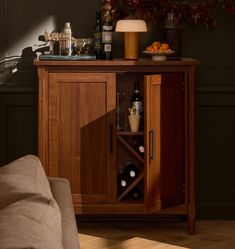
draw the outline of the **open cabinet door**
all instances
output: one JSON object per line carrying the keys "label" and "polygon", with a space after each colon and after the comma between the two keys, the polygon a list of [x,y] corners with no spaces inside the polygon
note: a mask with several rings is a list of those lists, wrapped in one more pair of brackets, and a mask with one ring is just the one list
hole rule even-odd
{"label": "open cabinet door", "polygon": [[145,206],[146,212],[156,212],[161,210],[161,148],[160,144],[161,138],[161,124],[160,120],[161,114],[161,75],[150,75],[145,77],[144,87],[145,101],[144,111],[145,115],[145,145],[146,149],[145,164]]}
{"label": "open cabinet door", "polygon": [[184,142],[184,100],[183,75],[179,73],[170,73],[172,74],[152,75],[145,76],[145,143],[147,154],[145,158],[145,209],[147,213],[152,213],[160,211],[164,209],[182,204],[185,202],[184,184],[185,184],[185,161],[184,157],[185,153]]}

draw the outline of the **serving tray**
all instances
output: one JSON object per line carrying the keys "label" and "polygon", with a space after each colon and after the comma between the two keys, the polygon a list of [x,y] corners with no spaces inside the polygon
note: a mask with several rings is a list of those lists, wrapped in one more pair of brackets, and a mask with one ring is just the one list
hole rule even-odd
{"label": "serving tray", "polygon": [[47,60],[55,61],[59,61],[63,60],[61,61],[67,60],[69,61],[73,60],[71,61],[86,60],[96,60],[96,56],[94,55],[71,55],[73,56],[59,55],[44,54],[40,54],[42,55],[39,55],[39,60],[44,61],[49,61]]}

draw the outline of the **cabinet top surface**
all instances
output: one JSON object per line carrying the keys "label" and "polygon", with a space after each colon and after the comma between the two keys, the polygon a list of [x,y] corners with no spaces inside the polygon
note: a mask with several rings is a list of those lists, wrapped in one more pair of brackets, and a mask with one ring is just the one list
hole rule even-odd
{"label": "cabinet top surface", "polygon": [[98,67],[107,66],[181,66],[198,65],[199,61],[195,59],[189,58],[182,58],[178,60],[154,61],[148,58],[141,58],[137,60],[113,59],[114,60],[105,60],[85,61],[68,61],[70,60],[64,61],[46,61],[34,60],[34,65],[39,66],[100,66]]}

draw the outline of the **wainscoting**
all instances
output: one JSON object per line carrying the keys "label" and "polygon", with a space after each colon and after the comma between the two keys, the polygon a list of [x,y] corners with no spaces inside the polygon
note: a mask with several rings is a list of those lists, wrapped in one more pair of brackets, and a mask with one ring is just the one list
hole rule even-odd
{"label": "wainscoting", "polygon": [[0,115],[1,119],[0,124],[0,165],[2,165],[28,153],[37,154],[37,94],[35,88],[25,88],[27,89],[19,88],[0,88]]}
{"label": "wainscoting", "polygon": [[207,87],[198,87],[196,90],[196,177],[197,201],[197,216],[201,218],[208,218],[235,219],[235,178],[234,169],[235,161],[234,152],[235,130],[235,86],[209,86]]}

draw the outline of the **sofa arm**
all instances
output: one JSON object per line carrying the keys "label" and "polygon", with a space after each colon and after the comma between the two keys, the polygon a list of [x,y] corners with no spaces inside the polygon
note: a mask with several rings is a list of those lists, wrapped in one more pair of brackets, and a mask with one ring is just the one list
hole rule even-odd
{"label": "sofa arm", "polygon": [[75,218],[74,211],[72,203],[72,199],[70,185],[68,180],[63,178],[59,178],[49,177],[48,179],[49,181],[53,197],[54,197],[60,209],[62,218],[62,240],[64,248],[65,249],[76,249],[80,248],[79,243],[78,235]]}

